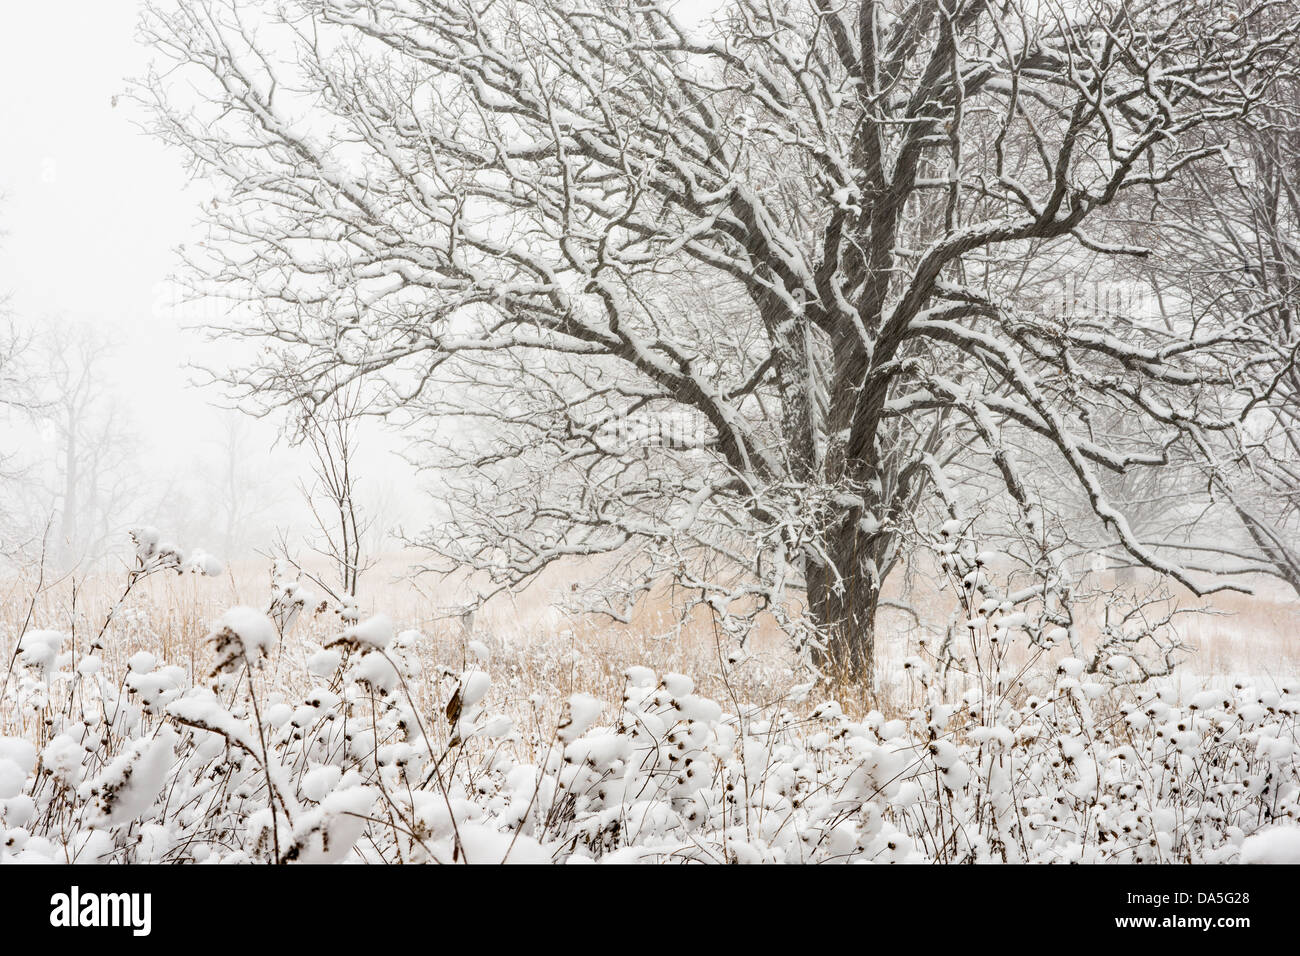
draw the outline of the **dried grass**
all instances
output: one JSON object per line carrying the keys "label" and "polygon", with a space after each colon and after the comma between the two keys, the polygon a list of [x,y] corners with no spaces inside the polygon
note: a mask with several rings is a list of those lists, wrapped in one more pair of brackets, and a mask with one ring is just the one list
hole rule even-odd
{"label": "dried grass", "polygon": [[[735,692],[754,704],[783,697],[800,679],[793,654],[772,621],[758,627],[749,641],[750,661],[721,680],[720,654],[724,652],[712,622],[700,608],[684,620],[670,593],[649,594],[628,623],[568,616],[557,610],[557,600],[573,581],[601,571],[592,565],[557,568],[519,595],[498,598],[476,614],[472,628],[464,627],[459,612],[471,595],[464,578],[412,577],[419,554],[386,553],[367,577],[360,604],[363,615],[383,610],[402,628],[423,633],[422,654],[431,673],[440,667],[461,668],[470,657],[469,642],[478,639],[492,650],[494,671],[519,701],[539,695],[557,702],[578,691],[609,699],[617,697],[626,668],[635,664],[692,675],[704,693],[719,698]],[[113,614],[100,656],[111,673],[122,673],[129,656],[144,649],[201,677],[210,651],[203,644],[212,624],[230,605],[245,604],[266,610],[270,594],[269,561],[235,562],[220,579],[162,573],[142,581]],[[1300,603],[1270,582],[1254,582],[1257,594],[1222,593],[1202,600],[1188,594],[1177,598],[1179,634],[1192,648],[1182,667],[1196,682],[1232,674],[1285,675],[1300,673]],[[124,572],[48,580],[30,608],[33,627],[63,630],[84,650],[122,594]],[[916,651],[917,625],[909,614],[885,609],[878,644],[880,683],[877,699],[869,701],[860,688],[836,687],[832,693],[849,712],[863,712],[871,706],[898,713],[913,702],[900,662]],[[28,615],[36,578],[31,574],[7,580],[0,588],[0,646],[7,662]],[[287,634],[281,654],[297,659],[336,636],[340,625],[335,613],[305,614]],[[914,588],[912,605],[926,625],[940,628],[955,610],[950,596],[936,590],[927,602],[917,602]],[[1085,641],[1096,636],[1084,627]]]}

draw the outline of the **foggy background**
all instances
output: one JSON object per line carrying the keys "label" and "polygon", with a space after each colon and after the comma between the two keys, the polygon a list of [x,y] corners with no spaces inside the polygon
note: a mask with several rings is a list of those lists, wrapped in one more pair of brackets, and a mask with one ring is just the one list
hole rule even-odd
{"label": "foggy background", "polygon": [[[184,548],[202,547],[226,560],[238,560],[270,547],[278,532],[300,539],[311,527],[297,482],[309,479],[305,454],[282,438],[283,416],[261,420],[229,410],[219,387],[201,387],[202,373],[190,366],[223,368],[235,354],[230,345],[208,341],[198,329],[205,305],[186,301],[167,277],[178,268],[175,246],[204,240],[196,208],[206,200],[203,182],[189,182],[180,156],[138,129],[139,114],[121,93],[127,77],[142,74],[152,52],[134,39],[139,7],[131,0],[74,0],[62,6],[57,27],[40,5],[10,5],[0,37],[0,143],[0,300],[17,333],[31,343],[26,360],[38,387],[83,372],[82,355],[91,356],[89,405],[82,423],[82,461],[96,473],[84,476],[79,548],[92,563],[128,548],[124,531],[133,524],[153,524]],[[55,413],[0,407],[1,452],[9,508],[19,526],[6,529],[6,553],[25,544],[59,506],[64,471]],[[370,419],[362,423],[360,494],[374,523],[374,544],[396,549],[395,528],[414,532],[428,519],[429,503],[394,431]]]}

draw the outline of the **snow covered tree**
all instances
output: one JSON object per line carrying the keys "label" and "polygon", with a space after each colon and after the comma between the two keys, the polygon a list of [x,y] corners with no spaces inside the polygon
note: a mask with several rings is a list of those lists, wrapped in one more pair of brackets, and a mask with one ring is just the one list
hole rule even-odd
{"label": "snow covered tree", "polygon": [[[1241,386],[1226,398],[1224,411],[1236,419],[1239,428],[1196,436],[1203,453],[1198,462],[1199,481],[1209,486],[1215,507],[1203,509],[1187,532],[1185,546],[1205,565],[1222,570],[1269,573],[1300,593],[1300,553],[1294,544],[1300,525],[1300,330],[1300,250],[1295,242],[1300,220],[1300,81],[1293,63],[1278,67],[1263,98],[1245,115],[1213,126],[1206,137],[1221,147],[1228,161],[1192,170],[1166,193],[1143,226],[1156,238],[1153,257],[1130,271],[1146,280],[1159,295],[1162,313],[1182,315],[1201,325],[1238,325],[1243,335],[1255,334],[1257,359],[1238,368]],[[1269,19],[1274,23],[1300,12],[1294,2],[1274,6]]]}
{"label": "snow covered tree", "polygon": [[[1025,2],[873,0],[733,0],[704,22],[688,22],[661,0],[185,0],[146,15],[143,34],[166,59],[138,88],[156,131],[217,183],[209,242],[189,252],[196,291],[237,301],[227,332],[268,345],[233,381],[254,401],[326,403],[333,390],[366,378],[392,409],[435,423],[453,500],[450,520],[429,543],[507,588],[573,556],[608,556],[606,610],[666,578],[742,638],[753,614],[766,609],[808,645],[822,669],[869,676],[882,585],[918,528],[935,518],[961,522],[963,485],[990,481],[1021,523],[1035,524],[1038,500],[1013,447],[1054,460],[1111,539],[1134,560],[1199,590],[1208,585],[1133,533],[1099,477],[1161,467],[1194,436],[1234,427],[1202,393],[1231,391],[1255,341],[1229,324],[1164,326],[1135,313],[1118,325],[1060,308],[1055,288],[1081,258],[1143,255],[1107,214],[1130,196],[1158,204],[1163,187],[1222,153],[1209,128],[1247,114],[1293,49],[1295,23],[1263,19],[1266,3],[1089,0],[1065,7]],[[1113,442],[1091,425],[1101,409],[1126,421],[1125,437]]]}

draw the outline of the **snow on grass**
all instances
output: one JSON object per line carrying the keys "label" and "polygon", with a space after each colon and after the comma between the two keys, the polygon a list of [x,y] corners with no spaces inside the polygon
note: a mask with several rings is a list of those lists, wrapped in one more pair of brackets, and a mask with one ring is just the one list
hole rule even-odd
{"label": "snow on grass", "polygon": [[758,662],[693,669],[687,659],[626,667],[605,681],[574,658],[510,657],[480,638],[465,642],[458,664],[431,663],[431,638],[376,615],[291,644],[261,610],[243,606],[224,613],[210,631],[206,656],[172,655],[130,643],[155,625],[124,611],[93,657],[56,631],[29,630],[17,646],[17,664],[0,698],[9,736],[0,738],[0,861],[297,862],[1270,862],[1300,859],[1300,682],[1250,674],[1211,679],[1192,673],[1135,685],[1115,663],[1111,680],[1061,652],[1019,691],[948,674],[950,693],[932,677],[933,660],[917,657],[906,678],[917,690],[906,705],[888,711],[829,696],[827,685],[744,677]]}

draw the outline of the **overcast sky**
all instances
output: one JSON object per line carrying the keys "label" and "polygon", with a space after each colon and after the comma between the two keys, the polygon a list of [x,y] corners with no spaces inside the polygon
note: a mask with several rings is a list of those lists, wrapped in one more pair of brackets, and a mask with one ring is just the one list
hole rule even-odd
{"label": "overcast sky", "polygon": [[203,412],[205,397],[186,388],[185,357],[197,353],[199,338],[184,333],[166,303],[164,280],[176,263],[171,249],[194,233],[195,204],[178,157],[137,131],[125,106],[113,107],[113,97],[124,89],[124,76],[141,71],[149,53],[133,41],[137,4],[131,0],[66,0],[55,20],[41,4],[7,4],[0,39],[0,81],[6,94],[0,98],[0,225],[0,289],[11,292],[14,311],[28,323],[48,323],[63,318],[105,323],[120,330],[123,349],[114,366],[120,385],[130,398],[133,416],[146,437],[166,433],[183,443],[200,441],[195,429],[175,427]]}
{"label": "overcast sky", "polygon": [[[198,209],[205,200],[202,184],[188,184],[181,155],[144,134],[133,122],[143,116],[123,94],[130,76],[142,75],[153,53],[135,40],[138,0],[63,0],[56,19],[47,5],[7,3],[0,38],[0,273],[0,295],[9,294],[12,311],[30,329],[82,323],[107,326],[119,346],[111,361],[112,388],[127,410],[139,451],[133,463],[142,476],[180,475],[212,450],[221,426],[213,402],[221,396],[190,386],[196,374],[187,364],[221,365],[222,353],[191,328],[197,313],[193,304],[178,309],[167,278],[179,265],[175,246],[203,238]],[[413,515],[427,515],[410,468],[393,456],[405,439],[371,430],[365,455],[384,499],[409,503],[402,518],[409,531]],[[683,0],[678,10],[696,22],[718,5],[718,0]],[[276,439],[278,422],[256,424],[252,440],[267,448]],[[299,469],[302,456],[283,452],[277,462]],[[126,525],[150,518],[133,515],[120,518]]]}
{"label": "overcast sky", "polygon": [[[167,276],[179,266],[174,247],[203,237],[197,218],[203,187],[188,184],[181,155],[147,136],[132,122],[142,117],[125,96],[115,105],[128,77],[143,74],[152,52],[136,42],[137,0],[65,0],[56,19],[41,4],[7,4],[0,41],[0,233],[0,294],[9,294],[12,311],[27,328],[48,328],[84,322],[108,327],[119,346],[110,363],[113,391],[120,397],[139,440],[135,468],[151,477],[192,474],[194,462],[211,453],[221,431],[214,403],[221,396],[190,386],[195,376],[188,363],[219,364],[223,354],[194,330],[195,306],[178,306]],[[391,454],[399,439],[372,434],[367,443],[375,480],[387,497],[415,498],[416,478]],[[277,436],[277,423],[256,424],[253,441],[267,449]],[[303,457],[283,452],[270,461],[297,472]],[[292,525],[306,520],[301,509],[285,508],[284,523]],[[123,524],[151,520],[147,515],[122,515]],[[284,476],[291,489],[298,474]]]}

